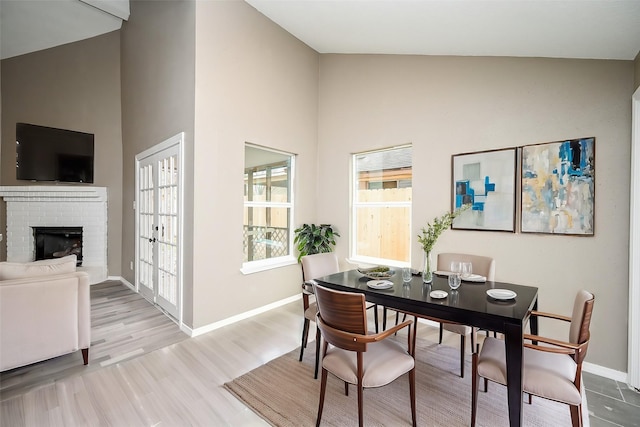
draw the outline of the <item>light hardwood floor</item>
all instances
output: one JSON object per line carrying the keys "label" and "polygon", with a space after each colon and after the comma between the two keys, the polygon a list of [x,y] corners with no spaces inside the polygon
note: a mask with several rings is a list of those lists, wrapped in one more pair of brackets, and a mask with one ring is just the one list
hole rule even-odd
{"label": "light hardwood floor", "polygon": [[[0,426],[181,426],[185,425],[202,426],[224,425],[243,426],[268,425],[222,387],[224,383],[297,347],[301,332],[301,303],[293,303],[278,309],[195,338],[184,339],[128,360],[104,364],[105,358],[90,359],[90,367],[81,372],[73,371],[43,385],[33,384],[22,393],[15,393],[10,397],[3,396],[0,405]],[[113,328],[116,332],[122,325],[122,320],[114,318]],[[140,346],[145,336],[133,337]],[[44,363],[57,364],[55,359]],[[3,373],[5,380],[11,379]]]}
{"label": "light hardwood floor", "polygon": [[[297,301],[274,310],[194,338],[175,337],[170,332],[164,346],[159,341],[149,339],[153,332],[137,334],[131,339],[121,338],[123,351],[110,350],[115,354],[135,353],[125,360],[118,360],[95,351],[89,367],[69,370],[54,381],[43,383],[25,382],[22,389],[2,394],[0,405],[0,426],[132,426],[267,426],[265,422],[223,388],[223,384],[269,361],[298,347],[302,329],[301,302]],[[127,309],[128,304],[132,303],[140,309],[144,307],[135,296],[124,287],[116,292],[123,298],[119,315],[113,314],[111,327],[108,322],[99,326],[105,331],[113,330],[116,335],[122,337],[122,330],[133,318],[151,316],[157,321],[156,313],[141,315],[141,311]],[[640,413],[632,401],[629,411],[610,425],[636,425]],[[438,329],[422,324],[418,330],[421,338],[437,341]],[[605,404],[597,410],[603,418],[590,417],[595,426],[605,425],[597,422],[611,416]],[[151,329],[160,330],[171,330],[176,327],[168,318],[161,316],[162,322]],[[457,347],[459,343],[457,334],[445,334],[445,344]],[[587,392],[595,380],[588,375],[585,379]],[[130,348],[136,340],[143,355]],[[0,378],[1,383],[12,377],[3,372]],[[314,352],[314,343],[310,342],[307,351]],[[109,342],[108,334],[98,339]],[[389,322],[395,320],[394,314],[390,314]],[[310,340],[314,337],[312,324]],[[589,405],[589,410],[600,407]],[[56,363],[55,359],[44,363]]]}

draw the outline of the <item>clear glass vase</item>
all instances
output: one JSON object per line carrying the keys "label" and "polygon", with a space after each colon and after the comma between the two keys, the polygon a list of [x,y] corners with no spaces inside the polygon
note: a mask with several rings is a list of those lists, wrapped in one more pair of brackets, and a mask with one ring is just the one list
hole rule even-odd
{"label": "clear glass vase", "polygon": [[425,283],[431,283],[433,278],[433,272],[431,252],[429,250],[428,252],[424,252],[424,260],[422,276],[424,284]]}

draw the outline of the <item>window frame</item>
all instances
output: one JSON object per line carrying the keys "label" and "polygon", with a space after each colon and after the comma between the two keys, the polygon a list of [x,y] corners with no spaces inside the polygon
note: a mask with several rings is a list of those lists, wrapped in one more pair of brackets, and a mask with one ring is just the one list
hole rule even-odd
{"label": "window frame", "polygon": [[[370,202],[364,202],[358,201],[358,187],[359,183],[357,161],[359,156],[371,153],[377,153],[402,149],[409,148],[413,149],[412,143],[385,148],[352,153],[351,157],[350,192],[351,209],[350,210],[350,245],[349,252],[351,261],[371,264],[392,266],[397,267],[411,267],[413,237],[411,233],[413,228],[412,221],[412,211],[413,197],[408,201]],[[403,261],[360,255],[356,253],[357,249],[358,209],[365,207],[379,207],[408,208],[409,212],[409,230],[410,238],[408,244],[408,261]],[[412,152],[411,167],[412,185],[413,183],[413,154]]]}
{"label": "window frame", "polygon": [[[243,213],[246,208],[284,208],[288,209],[288,255],[250,261],[244,261],[244,252],[242,266],[240,270],[243,274],[249,274],[281,267],[296,264],[297,260],[293,254],[294,250],[293,237],[294,239],[295,197],[295,180],[296,154],[246,142],[244,146],[246,157],[246,149],[249,147],[286,156],[288,156],[290,162],[288,182],[289,202],[251,201],[245,201],[243,195]],[[247,169],[245,157],[243,172],[243,189],[246,184],[244,178]],[[244,229],[247,225],[243,218],[243,234]]]}

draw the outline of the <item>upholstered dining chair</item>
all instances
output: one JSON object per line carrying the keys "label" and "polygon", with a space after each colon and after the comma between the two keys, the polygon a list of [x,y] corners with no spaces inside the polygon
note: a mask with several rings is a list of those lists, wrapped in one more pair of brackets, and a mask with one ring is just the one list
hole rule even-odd
{"label": "upholstered dining chair", "polygon": [[[525,334],[523,373],[523,389],[526,393],[570,405],[572,427],[583,426],[582,413],[581,374],[583,361],[586,355],[590,336],[590,325],[595,298],[593,294],[582,289],[576,296],[571,317],[548,313],[533,311],[531,315],[570,323],[568,340],[566,342],[537,335]],[[485,379],[485,391],[488,380],[506,385],[506,366],[504,341],[488,336],[484,341],[480,353],[474,352],[472,359],[472,416],[471,425],[474,426],[477,413],[478,380],[480,376]]]}
{"label": "upholstered dining chair", "polygon": [[[307,345],[309,329],[311,321],[316,321],[317,305],[313,296],[313,279],[339,272],[339,266],[338,259],[335,253],[320,253],[316,254],[303,256],[301,260],[303,278],[302,291],[304,318],[301,348],[299,359],[302,362],[304,351]],[[316,327],[316,350],[314,374],[314,378],[318,377],[320,345],[320,330]]]}
{"label": "upholstered dining chair", "polygon": [[[459,253],[439,253],[437,259],[437,270],[444,271],[450,271],[450,266],[452,261],[471,262],[473,273],[486,277],[486,281],[493,281],[495,274],[495,261],[491,257]],[[455,333],[460,335],[460,376],[464,377],[465,344],[467,336],[471,335],[471,344],[472,352],[475,347],[477,328],[457,323],[446,322],[440,321],[439,342],[441,345],[443,338],[443,331]]]}
{"label": "upholstered dining chair", "polygon": [[[369,333],[367,325],[367,308],[364,294],[337,291],[316,285],[315,292],[318,308],[317,323],[323,337],[321,388],[316,426],[320,425],[323,409],[328,375],[329,371],[345,383],[345,393],[348,394],[348,384],[357,385],[358,416],[359,426],[364,426],[363,409],[363,389],[383,386],[408,373],[409,377],[412,425],[416,427],[415,370],[415,362],[412,349],[411,319],[380,333]],[[390,338],[398,331],[406,327],[408,328],[406,349],[398,342]]]}
{"label": "upholstered dining chair", "polygon": [[[339,264],[338,259],[335,253],[318,253],[301,257],[302,272],[303,276],[302,293],[304,320],[303,327],[301,348],[299,361],[302,361],[305,348],[307,346],[310,322],[316,320],[317,306],[313,299],[313,279],[318,278],[339,272]],[[317,380],[319,365],[319,359],[321,335],[319,329],[316,327],[316,350],[314,376]],[[374,316],[376,332],[378,331],[378,312],[376,304],[369,304],[367,308],[374,309]]]}

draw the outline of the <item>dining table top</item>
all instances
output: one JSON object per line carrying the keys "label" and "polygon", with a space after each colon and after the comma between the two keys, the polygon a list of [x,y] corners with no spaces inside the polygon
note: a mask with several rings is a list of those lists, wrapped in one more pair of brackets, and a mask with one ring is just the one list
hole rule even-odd
{"label": "dining table top", "polygon": [[[394,285],[387,289],[375,289],[368,286],[369,278],[355,270],[350,270],[315,279],[320,284],[338,290],[364,293],[368,301],[394,307],[401,310],[442,319],[460,322],[501,332],[503,323],[519,323],[527,320],[537,302],[538,288],[529,286],[493,281],[477,282],[463,281],[458,289],[451,290],[446,276],[434,275],[431,283],[424,283],[420,275],[413,275],[410,282],[403,282],[402,276],[398,271],[388,279]],[[517,293],[514,299],[500,300],[490,297],[486,291],[495,289],[505,289]],[[443,298],[432,298],[432,291],[444,291],[448,294]]]}

